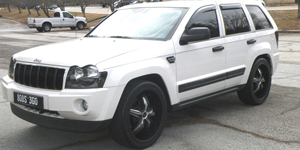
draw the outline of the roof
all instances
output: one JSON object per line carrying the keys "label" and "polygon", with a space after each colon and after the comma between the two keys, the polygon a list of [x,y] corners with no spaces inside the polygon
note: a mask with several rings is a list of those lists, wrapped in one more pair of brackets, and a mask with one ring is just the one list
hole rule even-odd
{"label": "roof", "polygon": [[143,3],[131,5],[127,5],[123,7],[119,8],[120,9],[134,8],[145,7],[174,7],[189,8],[195,6],[207,5],[212,4],[219,4],[234,3],[251,4],[256,4],[260,3],[260,1],[252,0],[193,0],[195,1],[191,0],[186,1],[184,0],[180,0],[176,1],[171,1],[157,2]]}

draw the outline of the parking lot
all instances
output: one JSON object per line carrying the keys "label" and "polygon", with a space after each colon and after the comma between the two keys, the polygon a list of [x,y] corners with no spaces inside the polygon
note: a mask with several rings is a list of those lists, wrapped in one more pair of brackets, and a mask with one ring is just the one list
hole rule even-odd
{"label": "parking lot", "polygon": [[[167,123],[161,137],[153,146],[147,149],[197,150],[205,149],[299,149],[300,145],[300,110],[300,58],[300,33],[291,33],[289,34],[280,34],[280,41],[279,45],[280,55],[280,62],[276,72],[273,78],[273,85],[268,99],[263,105],[257,106],[249,106],[242,103],[238,99],[237,94],[231,94],[216,98],[208,102],[203,103],[178,111],[168,114]],[[108,131],[97,133],[76,133],[60,131],[40,127],[22,120],[13,115],[10,109],[9,103],[2,99],[2,94],[0,89],[0,149],[9,149],[13,150],[26,149],[36,150],[45,149],[57,149],[61,150],[70,149],[125,149],[113,141],[109,136]],[[68,29],[54,29],[48,33],[40,33],[33,29],[29,29],[25,26],[16,22],[0,18],[0,78],[7,73],[8,65],[10,56],[15,53],[32,47],[64,41],[83,37],[89,30],[75,31]]]}

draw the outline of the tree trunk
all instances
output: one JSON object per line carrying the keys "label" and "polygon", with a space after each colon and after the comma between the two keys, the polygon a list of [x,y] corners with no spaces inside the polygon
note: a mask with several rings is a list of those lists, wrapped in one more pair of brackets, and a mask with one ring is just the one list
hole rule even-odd
{"label": "tree trunk", "polygon": [[35,8],[35,9],[37,13],[39,17],[40,15],[40,14],[37,8]]}
{"label": "tree trunk", "polygon": [[298,19],[300,19],[300,0],[298,0]]}
{"label": "tree trunk", "polygon": [[11,12],[10,5],[7,5],[9,12]]}
{"label": "tree trunk", "polygon": [[65,3],[63,1],[60,5],[60,7],[61,11],[65,11]]}
{"label": "tree trunk", "polygon": [[50,17],[50,16],[47,8],[43,8],[43,10],[45,14],[49,19]]}
{"label": "tree trunk", "polygon": [[86,18],[85,13],[85,9],[86,7],[82,5],[84,4],[81,4],[81,10],[84,17]]}
{"label": "tree trunk", "polygon": [[27,10],[28,8],[28,13],[31,14],[30,8],[28,6]]}
{"label": "tree trunk", "polygon": [[22,12],[21,13],[21,8],[19,6],[18,8],[20,15]]}

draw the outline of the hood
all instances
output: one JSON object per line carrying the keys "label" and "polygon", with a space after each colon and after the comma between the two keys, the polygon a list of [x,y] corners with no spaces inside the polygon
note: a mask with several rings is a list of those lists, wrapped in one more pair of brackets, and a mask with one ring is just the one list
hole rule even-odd
{"label": "hood", "polygon": [[96,65],[96,64],[124,54],[150,47],[163,42],[161,41],[140,40],[128,39],[122,39],[102,38],[89,37],[85,38],[79,39],[69,41],[41,46],[26,50],[18,53],[13,56],[18,61],[40,64],[54,65],[61,66],[70,66],[77,65],[81,67],[88,65]]}
{"label": "hood", "polygon": [[81,20],[85,20],[87,18],[81,17],[75,17],[75,19]]}

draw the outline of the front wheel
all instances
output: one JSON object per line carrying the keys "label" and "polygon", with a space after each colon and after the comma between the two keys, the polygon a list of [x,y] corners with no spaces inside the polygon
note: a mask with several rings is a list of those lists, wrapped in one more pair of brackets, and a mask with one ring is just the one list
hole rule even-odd
{"label": "front wheel", "polygon": [[121,145],[133,148],[141,149],[146,148],[150,146],[156,142],[160,136],[163,130],[165,121],[166,120],[167,110],[166,100],[164,94],[159,86],[154,83],[147,81],[138,81],[128,85],[125,90],[123,94],[109,128],[110,134],[115,141]]}
{"label": "front wheel", "polygon": [[77,26],[78,30],[83,30],[84,26],[85,25],[81,22],[77,23]]}
{"label": "front wheel", "polygon": [[241,101],[246,104],[255,105],[259,105],[263,103],[267,98],[268,97],[271,86],[271,68],[269,63],[266,59],[262,58],[260,58],[255,61],[249,76],[248,81],[245,88],[243,90],[239,91],[238,92],[238,96]]}

